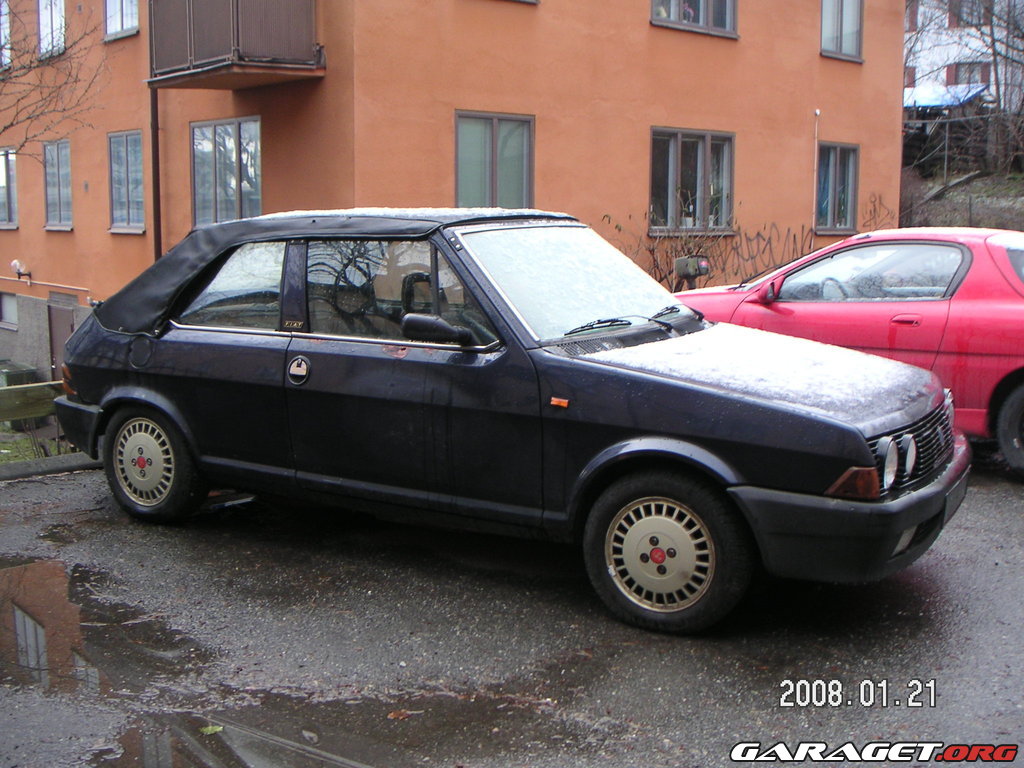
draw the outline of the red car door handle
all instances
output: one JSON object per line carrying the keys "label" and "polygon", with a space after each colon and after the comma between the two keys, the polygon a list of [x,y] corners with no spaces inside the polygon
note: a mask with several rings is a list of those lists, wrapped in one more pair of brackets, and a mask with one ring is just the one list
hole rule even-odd
{"label": "red car door handle", "polygon": [[892,316],[891,323],[897,325],[911,326],[915,327],[920,325],[922,319],[920,315],[908,314],[901,314],[901,315]]}

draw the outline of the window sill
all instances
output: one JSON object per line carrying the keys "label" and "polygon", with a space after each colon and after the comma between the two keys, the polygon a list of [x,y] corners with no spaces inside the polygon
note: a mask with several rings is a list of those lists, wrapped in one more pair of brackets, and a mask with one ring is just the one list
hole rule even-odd
{"label": "window sill", "polygon": [[831,51],[821,50],[821,57],[828,58],[859,64],[864,64],[864,59],[858,55],[850,55],[835,51]]}
{"label": "window sill", "polygon": [[674,21],[667,19],[655,19],[651,18],[650,22],[652,26],[660,27],[680,31],[691,32],[729,39],[739,40],[739,34],[734,30],[725,29]]}
{"label": "window sill", "polygon": [[73,225],[69,224],[46,224],[44,228],[46,231],[63,232],[69,232],[73,231]]}
{"label": "window sill", "polygon": [[17,222],[0,222],[0,231],[5,230],[17,230],[19,227]]}
{"label": "window sill", "polygon": [[846,237],[858,234],[858,230],[851,228],[839,228],[817,227],[814,230],[815,235],[828,236],[841,236]]}
{"label": "window sill", "polygon": [[139,27],[134,27],[106,34],[102,41],[107,43],[139,35]]}
{"label": "window sill", "polygon": [[729,237],[736,236],[737,232],[733,229],[721,228],[652,228],[648,229],[647,236],[652,238],[663,237],[685,237],[696,236],[719,237]]}
{"label": "window sill", "polygon": [[18,325],[15,323],[8,322],[0,320],[0,330],[18,331]]}
{"label": "window sill", "polygon": [[127,235],[144,235],[146,231],[145,227],[117,226],[113,226],[108,229],[108,234]]}

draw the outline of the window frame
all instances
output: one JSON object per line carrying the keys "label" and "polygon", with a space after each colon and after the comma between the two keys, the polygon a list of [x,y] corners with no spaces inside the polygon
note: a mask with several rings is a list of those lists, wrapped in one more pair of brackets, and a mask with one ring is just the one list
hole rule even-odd
{"label": "window frame", "polygon": [[[815,177],[815,206],[814,231],[819,234],[852,234],[857,232],[857,218],[859,183],[860,146],[855,144],[822,141],[818,143],[817,163]],[[848,196],[849,224],[840,224],[836,222],[836,214],[839,187],[838,183],[839,161],[843,151],[852,153],[853,167],[848,179]],[[831,153],[835,153],[835,160],[830,163],[830,185],[827,222],[823,223],[819,221],[821,185],[823,168],[821,161],[822,150],[827,150]]]}
{"label": "window frame", "polygon": [[[991,85],[991,62],[979,61],[963,61],[946,65],[946,85]],[[973,80],[966,73],[976,73],[979,79]]]}
{"label": "window frame", "polygon": [[39,59],[46,59],[61,55],[66,50],[66,17],[65,0],[38,0],[39,36]]}
{"label": "window frame", "polygon": [[461,203],[462,197],[459,168],[460,152],[460,121],[465,120],[491,120],[491,129],[489,151],[487,162],[489,180],[488,199],[484,203],[471,205],[467,207],[499,207],[500,187],[500,176],[494,171],[498,166],[498,142],[496,138],[501,122],[514,122],[526,125],[527,146],[524,161],[524,170],[523,185],[525,198],[522,205],[514,207],[532,208],[534,204],[535,154],[535,116],[530,115],[457,110],[455,114],[455,206],[466,207]]}
{"label": "window frame", "polygon": [[[979,4],[978,0],[949,0],[948,7],[948,27],[952,29],[959,28],[980,28],[991,24],[993,19],[991,4],[984,2]],[[969,19],[965,18],[964,8],[975,11],[977,17]]]}
{"label": "window frame", "polygon": [[[45,229],[61,231],[73,229],[73,184],[71,176],[71,148],[69,139],[61,139],[43,143]],[[52,147],[56,152],[56,182],[57,219],[51,218],[49,169],[51,164],[50,153]],[[66,163],[62,156],[62,151],[66,147]]]}
{"label": "window frame", "polygon": [[[110,217],[110,232],[115,233],[140,234],[145,232],[145,202],[143,140],[141,129],[108,133],[108,170]],[[131,137],[138,137],[138,198],[133,201],[132,166],[129,149]],[[115,179],[113,158],[114,142],[123,140],[124,144],[125,165],[123,179]],[[124,184],[124,194],[126,221],[118,222],[115,215],[115,191],[120,184]],[[132,221],[133,202],[137,204],[141,217],[139,221]]]}
{"label": "window frame", "polygon": [[[864,27],[864,0],[821,0],[821,34],[820,39],[822,56],[850,61],[859,63],[863,63]],[[857,3],[857,44],[855,53],[843,50],[843,40],[845,36],[844,23],[847,15],[846,8],[848,3]],[[837,27],[834,37],[838,42],[838,49],[826,48],[826,3],[835,6],[835,16]]]}
{"label": "window frame", "polygon": [[16,164],[17,153],[13,147],[2,147],[0,151],[0,179],[3,183],[7,191],[6,203],[0,207],[0,230],[7,229],[18,229],[17,171]]}
{"label": "window frame", "polygon": [[[650,131],[650,145],[648,221],[649,234],[656,235],[686,233],[733,234],[735,230],[733,222],[734,207],[736,136],[731,132],[654,127]],[[680,186],[680,168],[679,147],[682,141],[696,139],[700,142],[700,157],[701,167],[697,200],[697,223],[691,226],[680,225],[681,209],[678,195],[668,197],[673,198],[664,224],[655,224],[653,220],[655,171],[654,162],[654,141],[659,138],[669,138],[672,143],[669,160],[668,188],[678,190]],[[707,170],[712,164],[712,146],[715,141],[728,143],[728,166],[723,185],[725,202],[723,206],[722,223],[718,225],[708,225],[710,203],[713,197]]]}
{"label": "window frame", "polygon": [[[738,38],[738,21],[737,17],[738,9],[737,0],[651,0],[650,9],[650,24],[657,26],[730,38]],[[703,22],[691,22],[671,17],[671,9],[668,16],[664,17],[656,16],[657,7],[661,4],[667,3],[671,6],[678,6],[680,10],[676,15],[681,17],[681,2],[691,1],[698,3]],[[717,1],[725,2],[728,19],[728,26],[717,26],[711,22],[710,4]]]}
{"label": "window frame", "polygon": [[[217,120],[194,122],[189,125],[192,211],[193,226],[237,220],[262,214],[263,183],[262,174],[262,125],[260,115],[251,115]],[[216,147],[211,155],[213,166],[213,188],[212,192],[213,220],[199,220],[198,215],[197,155],[195,149],[197,130],[212,128],[215,148],[217,127],[232,126],[235,145],[233,160],[235,187],[234,217],[221,218],[218,211],[217,188],[217,170]],[[243,149],[241,138],[243,124],[254,124],[258,131],[256,145],[256,158],[257,208],[255,212],[245,210],[245,197],[242,193],[242,184],[240,176]]]}
{"label": "window frame", "polygon": [[[11,330],[18,330],[19,323],[18,300],[18,294],[4,291],[0,291],[0,329]],[[13,306],[13,313],[8,313],[4,311],[4,305],[9,306]]]}
{"label": "window frame", "polygon": [[[139,32],[139,17],[138,0],[105,0],[105,35],[104,40],[108,41],[134,35]],[[132,18],[131,13],[126,13],[126,11],[134,12],[134,24],[126,24],[124,20]],[[112,6],[116,8],[116,14],[111,13]]]}

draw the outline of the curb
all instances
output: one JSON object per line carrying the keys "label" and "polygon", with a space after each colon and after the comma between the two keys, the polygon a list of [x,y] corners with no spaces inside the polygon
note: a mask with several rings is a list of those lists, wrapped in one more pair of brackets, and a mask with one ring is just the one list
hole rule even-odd
{"label": "curb", "polygon": [[102,468],[102,463],[89,457],[83,453],[72,453],[40,459],[0,464],[0,482],[77,471],[98,469]]}

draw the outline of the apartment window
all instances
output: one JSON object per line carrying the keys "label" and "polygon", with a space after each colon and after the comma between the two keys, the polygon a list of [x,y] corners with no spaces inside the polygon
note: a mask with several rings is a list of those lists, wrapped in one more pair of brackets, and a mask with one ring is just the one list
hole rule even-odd
{"label": "apartment window", "polygon": [[854,58],[859,58],[861,54],[862,38],[862,0],[822,0],[822,13],[821,44],[823,53]]}
{"label": "apartment window", "polygon": [[106,32],[109,37],[136,31],[138,27],[138,0],[106,0]]}
{"label": "apartment window", "polygon": [[991,70],[991,64],[986,62],[961,62],[946,66],[946,85],[971,84],[990,84]]}
{"label": "apartment window", "polygon": [[192,125],[193,197],[194,224],[198,225],[260,215],[262,206],[261,195],[260,123],[257,117]]}
{"label": "apartment window", "polygon": [[10,228],[17,225],[16,157],[13,149],[0,149],[0,228]]}
{"label": "apartment window", "polygon": [[463,207],[490,206],[520,208],[532,206],[532,145],[533,119],[529,117],[499,115],[460,113],[457,117],[456,146],[456,204]]}
{"label": "apartment window", "polygon": [[652,0],[652,22],[707,31],[734,33],[736,29],[735,12],[735,0]]}
{"label": "apartment window", "polygon": [[918,30],[919,18],[919,0],[906,0],[905,15],[905,32],[914,32]]}
{"label": "apartment window", "polygon": [[992,0],[949,0],[949,27],[978,27],[987,25],[992,22]]}
{"label": "apartment window", "polygon": [[820,231],[833,231],[846,232],[855,230],[858,148],[846,145],[821,144],[819,148],[819,159],[816,206],[816,228]]}
{"label": "apartment window", "polygon": [[16,294],[4,293],[0,293],[0,327],[11,329],[16,329],[18,325],[18,298]]}
{"label": "apartment window", "polygon": [[18,665],[29,674],[33,681],[41,684],[45,687],[49,685],[49,671],[47,655],[47,644],[44,628],[29,614],[14,605],[14,625],[17,650]]}
{"label": "apartment window", "polygon": [[11,63],[11,58],[12,50],[11,46],[10,15],[9,0],[0,0],[0,68],[8,67]]}
{"label": "apartment window", "polygon": [[50,227],[70,227],[72,220],[70,145],[68,140],[44,143],[44,165],[46,208],[46,225]]}
{"label": "apartment window", "polygon": [[117,230],[142,231],[144,224],[142,153],[142,138],[140,130],[112,134],[108,136],[110,179],[111,211],[111,228]]}
{"label": "apartment window", "polygon": [[916,67],[910,66],[906,66],[904,72],[904,88],[910,88],[916,86]]}
{"label": "apartment window", "polygon": [[44,58],[57,55],[63,52],[65,48],[65,31],[64,0],[39,0],[39,28],[40,58]]}
{"label": "apartment window", "polygon": [[732,213],[732,191],[733,139],[731,135],[702,132],[655,130],[652,136],[650,227],[658,229],[725,229],[731,227]]}

